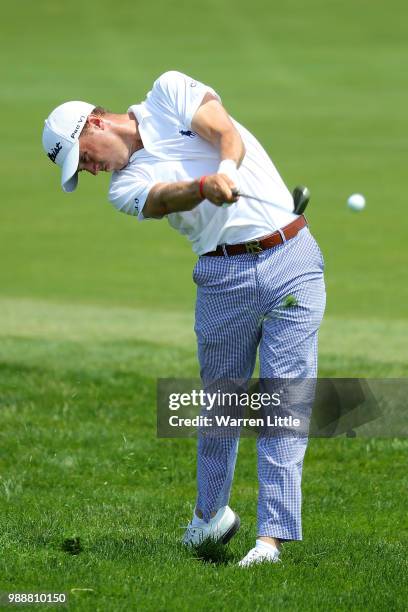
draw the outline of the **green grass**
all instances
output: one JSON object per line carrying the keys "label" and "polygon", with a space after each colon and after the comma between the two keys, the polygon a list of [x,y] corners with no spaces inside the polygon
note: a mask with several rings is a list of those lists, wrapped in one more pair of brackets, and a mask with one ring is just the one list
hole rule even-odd
{"label": "green grass", "polygon": [[[305,182],[313,194],[307,217],[326,257],[327,311],[320,335],[320,374],[326,376],[407,377],[408,285],[403,279],[407,266],[405,180],[408,94],[405,83],[407,7],[403,1],[291,0],[285,2],[226,0],[184,3],[166,0],[142,4],[125,0],[115,6],[106,0],[96,3],[22,0],[2,6],[0,164],[2,175],[0,266],[0,590],[68,591],[72,610],[266,610],[397,610],[405,608],[404,573],[404,461],[407,445],[404,439],[311,440],[304,473],[304,542],[285,546],[282,564],[242,572],[234,565],[254,542],[256,505],[255,441],[243,439],[231,503],[241,515],[243,526],[217,564],[203,562],[183,551],[177,542],[191,514],[195,491],[194,440],[157,440],[155,432],[155,390],[157,377],[198,376],[193,328],[194,286],[190,278],[194,257],[187,242],[163,222],[142,223],[116,213],[106,200],[108,177],[81,176],[81,187],[72,197],[60,192],[59,174],[43,153],[41,143],[42,122],[53,107],[67,99],[86,99],[120,112],[142,99],[156,76],[168,69],[180,69],[216,87],[230,113],[260,137],[289,186]],[[351,192],[362,192],[368,200],[364,213],[352,215],[344,204]],[[69,554],[67,541],[79,538],[78,554]]]}
{"label": "green grass", "polygon": [[[304,481],[304,526],[306,541],[285,546],[282,565],[241,571],[235,564],[252,545],[255,536],[256,487],[254,439],[242,439],[231,505],[242,515],[243,527],[224,554],[209,563],[181,549],[179,539],[192,511],[195,489],[195,443],[191,440],[166,440],[155,438],[155,389],[157,376],[198,376],[189,314],[155,312],[149,320],[156,332],[142,324],[148,320],[145,311],[5,299],[0,302],[0,333],[1,337],[0,368],[2,426],[0,437],[2,452],[0,483],[0,590],[68,591],[72,610],[146,610],[229,609],[265,609],[271,597],[277,609],[385,609],[404,609],[404,595],[400,581],[405,569],[403,548],[407,533],[402,530],[405,514],[401,493],[406,478],[405,459],[407,440],[311,440],[305,464]],[[398,375],[405,367],[400,339],[406,328],[398,321],[389,335],[394,351],[380,360],[374,338],[381,339],[383,330],[379,322],[360,331],[360,341],[372,337],[374,347],[353,358],[364,366],[364,375],[385,371]],[[355,341],[354,329],[346,336],[337,320],[328,319],[321,333],[321,364],[326,375],[349,375],[353,368],[346,356]],[[332,351],[333,344],[340,347],[335,359]]]}

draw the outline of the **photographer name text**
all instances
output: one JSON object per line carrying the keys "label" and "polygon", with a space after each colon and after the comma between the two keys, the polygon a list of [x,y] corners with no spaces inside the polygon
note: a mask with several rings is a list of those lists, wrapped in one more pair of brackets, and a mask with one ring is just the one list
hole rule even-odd
{"label": "photographer name text", "polygon": [[300,426],[300,419],[289,416],[275,416],[268,415],[264,418],[257,418],[245,417],[239,418],[226,415],[216,415],[212,417],[200,415],[190,418],[180,417],[176,415],[169,416],[169,425],[172,427],[257,427],[284,427],[295,428]]}

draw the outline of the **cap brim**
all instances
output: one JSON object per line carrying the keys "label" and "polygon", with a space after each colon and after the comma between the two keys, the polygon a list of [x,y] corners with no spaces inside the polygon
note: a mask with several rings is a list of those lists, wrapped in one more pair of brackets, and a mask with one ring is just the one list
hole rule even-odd
{"label": "cap brim", "polygon": [[78,139],[70,150],[63,163],[61,181],[62,189],[66,192],[71,192],[75,190],[77,186],[78,182],[79,149],[79,144]]}

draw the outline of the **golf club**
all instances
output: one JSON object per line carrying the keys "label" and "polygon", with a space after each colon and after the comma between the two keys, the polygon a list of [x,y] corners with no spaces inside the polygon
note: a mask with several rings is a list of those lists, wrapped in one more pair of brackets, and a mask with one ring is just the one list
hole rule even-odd
{"label": "golf club", "polygon": [[[298,186],[294,188],[292,193],[294,204],[294,213],[300,215],[304,212],[310,200],[310,192],[308,188],[304,186]],[[254,200],[260,202],[272,205],[283,210],[287,211],[287,208],[284,207],[272,202],[265,199],[254,196],[233,190],[233,194],[239,196]]]}

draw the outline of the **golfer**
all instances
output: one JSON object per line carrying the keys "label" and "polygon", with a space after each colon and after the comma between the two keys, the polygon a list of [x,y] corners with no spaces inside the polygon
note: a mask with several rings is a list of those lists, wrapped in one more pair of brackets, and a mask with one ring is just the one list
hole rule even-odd
{"label": "golfer", "polygon": [[[43,145],[49,158],[61,168],[63,191],[72,192],[77,187],[79,173],[84,170],[96,175],[101,171],[112,172],[109,199],[116,208],[140,221],[166,218],[171,226],[186,236],[198,258],[193,274],[197,289],[195,326],[201,374],[204,386],[220,379],[251,379],[259,346],[260,378],[265,379],[314,379],[317,373],[317,336],[325,305],[325,293],[322,256],[303,216],[294,214],[293,199],[270,158],[255,137],[226,112],[217,93],[210,87],[180,72],[170,71],[159,76],[142,103],[130,106],[126,113],[116,114],[89,103],[73,101],[58,106],[45,121]],[[308,436],[282,432],[276,435],[260,435],[257,439],[259,492],[257,537],[255,545],[240,563],[243,568],[258,562],[278,562],[282,541],[301,540],[301,475]],[[237,436],[200,436],[198,440],[197,481],[198,491],[194,514],[183,538],[185,545],[196,545],[210,538],[226,543],[239,528],[239,516],[228,506],[238,446]],[[238,197],[240,192],[268,201],[263,203],[246,197]]]}

